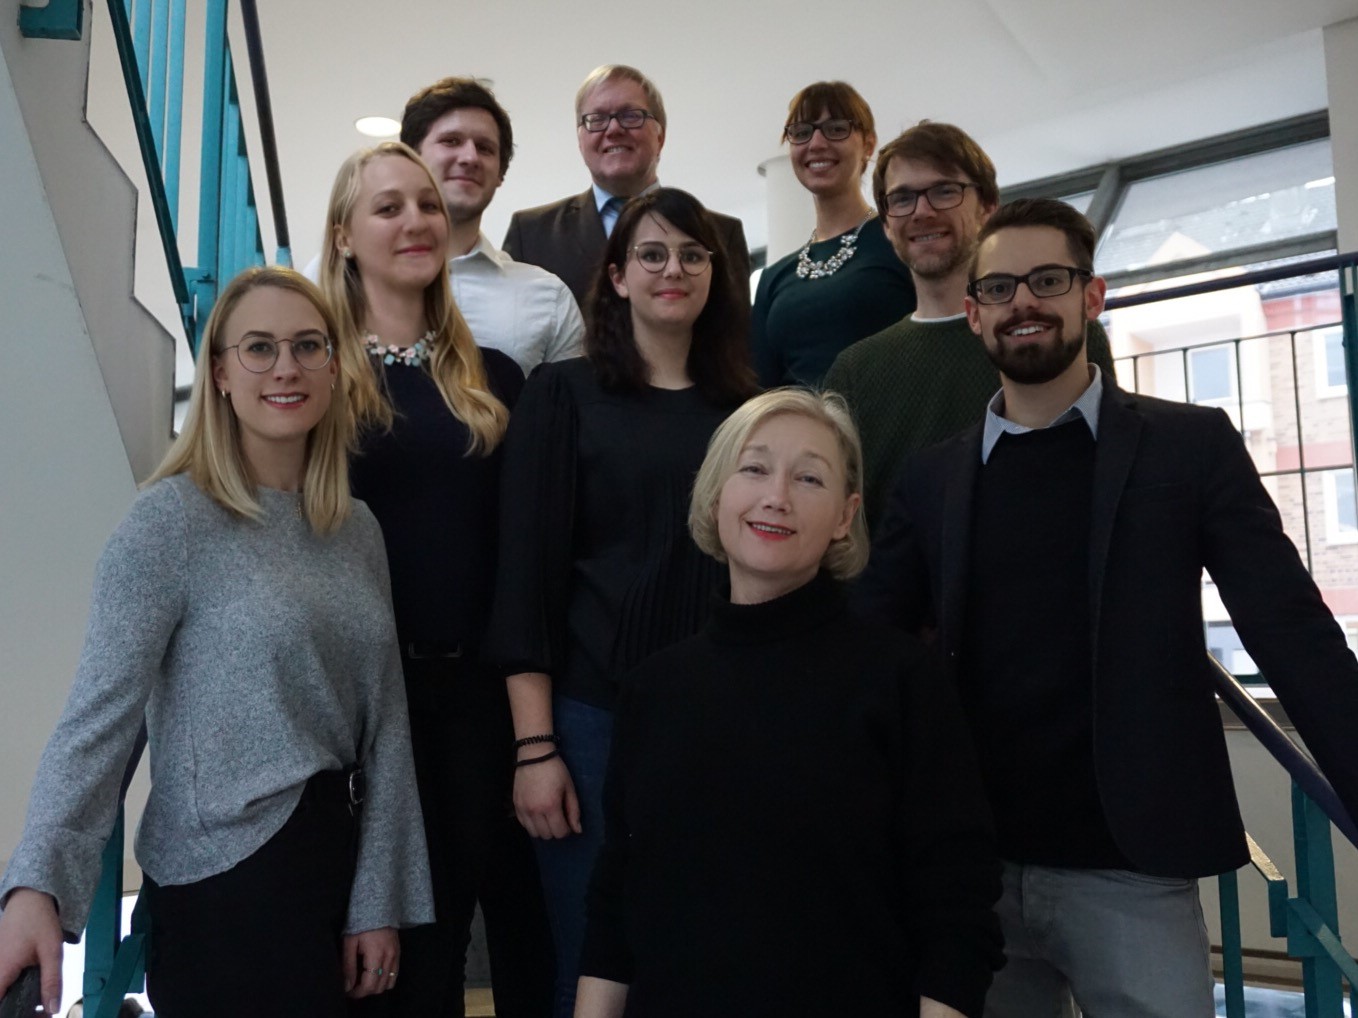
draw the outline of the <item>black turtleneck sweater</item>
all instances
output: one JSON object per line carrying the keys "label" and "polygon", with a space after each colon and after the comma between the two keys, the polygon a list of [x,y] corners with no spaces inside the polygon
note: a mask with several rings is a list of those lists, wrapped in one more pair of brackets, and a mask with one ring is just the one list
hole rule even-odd
{"label": "black turtleneck sweater", "polygon": [[841,586],[825,574],[771,603],[748,606],[717,600],[701,633],[650,658],[624,679],[606,793],[606,842],[595,871],[582,973],[630,985],[627,1016],[796,1016],[816,1011],[828,984],[844,1013],[915,1014],[922,994],[978,1017],[1002,946],[992,904],[1000,895],[999,868],[974,755],[955,696],[922,645],[898,632],[849,617]]}

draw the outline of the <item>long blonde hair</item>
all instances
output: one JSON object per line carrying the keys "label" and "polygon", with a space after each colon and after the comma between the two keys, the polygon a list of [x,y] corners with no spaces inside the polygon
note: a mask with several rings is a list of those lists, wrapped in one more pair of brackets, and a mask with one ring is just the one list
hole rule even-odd
{"label": "long blonde hair", "polygon": [[[225,323],[246,294],[260,287],[272,287],[301,295],[314,307],[323,320],[327,336],[335,336],[335,322],[319,290],[301,274],[289,268],[265,266],[245,270],[228,283],[213,306],[197,356],[188,412],[181,432],[146,484],[186,472],[198,487],[229,512],[255,520],[264,513],[257,497],[256,483],[242,454],[239,424],[229,398],[219,398],[213,384],[213,358],[223,353]],[[353,434],[353,420],[340,393],[333,396],[324,415],[308,435],[306,465],[303,483],[303,511],[315,534],[329,534],[337,531],[351,511],[347,458]],[[346,351],[334,350],[341,376],[345,370]]]}
{"label": "long blonde hair", "polygon": [[[428,176],[430,186],[439,194],[437,183],[414,149],[400,142],[385,142],[374,147],[359,150],[344,161],[337,174],[330,197],[320,276],[320,286],[334,313],[337,324],[337,347],[345,352],[340,375],[358,426],[390,428],[394,414],[376,369],[364,349],[362,325],[369,309],[358,259],[343,257],[337,242],[337,228],[348,228],[360,193],[364,166],[379,158],[398,157],[410,160]],[[488,455],[502,441],[508,422],[508,409],[490,390],[484,362],[470,330],[453,301],[447,271],[443,271],[424,290],[425,321],[433,336],[428,369],[451,413],[470,430],[467,454]],[[439,203],[448,217],[440,192]]]}

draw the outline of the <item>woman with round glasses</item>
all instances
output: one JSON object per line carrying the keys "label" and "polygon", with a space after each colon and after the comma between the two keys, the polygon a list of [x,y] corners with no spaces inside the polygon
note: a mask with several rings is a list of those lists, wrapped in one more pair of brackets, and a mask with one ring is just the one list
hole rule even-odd
{"label": "woman with round glasses", "polygon": [[602,835],[601,788],[619,676],[653,651],[692,634],[702,622],[719,569],[694,547],[684,524],[688,493],[708,440],[725,415],[755,390],[746,347],[746,310],[708,214],[692,195],[662,187],[629,201],[610,237],[588,306],[585,358],[541,365],[530,377],[510,425],[505,455],[499,579],[487,653],[507,676],[518,753],[513,800],[518,819],[535,839],[557,954],[557,1016],[571,1016],[583,929],[585,890]]}
{"label": "woman with round glasses", "polygon": [[863,195],[861,181],[876,143],[872,111],[855,89],[843,82],[819,82],[802,89],[791,101],[783,138],[790,146],[790,157],[797,180],[813,195],[817,225],[801,250],[767,267],[761,275],[754,302],[752,348],[759,381],[766,386],[789,384],[819,385],[838,353],[846,347],[893,324],[915,309],[916,299],[910,273],[895,254],[871,205]]}
{"label": "woman with round glasses", "polygon": [[283,1003],[298,1015],[344,1016],[345,998],[386,992],[399,965],[398,928],[433,918],[382,535],[371,512],[350,496],[346,457],[353,424],[336,386],[345,354],[332,346],[335,324],[317,288],[289,268],[250,269],[225,286],[207,322],[184,429],[107,545],[96,570],[86,641],[69,701],[40,762],[23,836],[0,885],[0,995],[19,966],[40,962],[44,1002],[56,1014],[62,936],[74,942],[86,923],[127,762],[144,721],[150,749],[151,789],[135,844],[153,931],[146,965],[151,1003],[166,1018],[235,1015],[242,978],[261,999]]}
{"label": "woman with round glasses", "polygon": [[[451,298],[448,269],[450,223],[438,185],[415,152],[398,142],[358,151],[340,167],[330,196],[320,282],[336,310],[341,346],[349,355],[347,377],[361,427],[351,470],[352,487],[381,523],[386,545],[435,898],[437,923],[402,932],[403,973],[388,1004],[398,1015],[433,1014],[462,997],[465,960],[476,903],[483,901],[499,1012],[508,1015],[545,1015],[551,1000],[551,945],[531,845],[509,812],[513,757],[509,705],[503,681],[479,661],[495,580],[502,439],[524,378],[517,364],[503,352],[478,346]],[[515,895],[508,900],[493,891],[501,872],[512,873]]]}

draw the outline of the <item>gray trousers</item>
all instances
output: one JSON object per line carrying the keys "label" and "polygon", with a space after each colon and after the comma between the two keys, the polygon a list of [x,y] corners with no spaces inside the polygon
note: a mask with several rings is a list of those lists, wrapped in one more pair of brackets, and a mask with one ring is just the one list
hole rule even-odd
{"label": "gray trousers", "polygon": [[1078,870],[1004,863],[1004,892],[997,907],[1005,940],[1006,966],[998,972],[986,1001],[985,1018],[1134,1018],[1213,1018],[1215,1011],[1208,941],[1195,880],[1153,877],[1117,870]]}

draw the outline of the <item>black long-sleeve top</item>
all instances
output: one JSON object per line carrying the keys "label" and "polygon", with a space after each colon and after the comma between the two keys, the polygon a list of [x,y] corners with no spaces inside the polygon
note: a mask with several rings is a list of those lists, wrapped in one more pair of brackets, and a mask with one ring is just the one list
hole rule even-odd
{"label": "black long-sleeve top", "polygon": [[[469,430],[450,410],[426,369],[398,363],[379,367],[395,414],[392,430],[371,429],[361,436],[359,450],[350,468],[352,494],[366,502],[382,526],[391,574],[393,607],[402,648],[413,642],[461,649],[464,657],[474,660],[484,634],[495,581],[499,517],[501,448],[486,455],[467,454]],[[481,348],[491,392],[512,410],[523,386],[523,375],[516,362],[496,349]]]}
{"label": "black long-sleeve top", "polygon": [[551,675],[555,692],[599,707],[612,708],[619,677],[650,654],[696,632],[706,615],[710,595],[724,571],[695,547],[685,525],[693,481],[713,432],[732,408],[710,404],[696,388],[617,393],[603,390],[590,363],[582,358],[541,365],[530,376],[509,428],[503,470],[500,566],[494,610],[484,656],[504,673],[545,672]]}
{"label": "black long-sleeve top", "polygon": [[702,633],[649,659],[624,680],[606,789],[606,841],[592,881],[582,973],[630,985],[626,1014],[658,1018],[792,1016],[819,1012],[825,986],[834,986],[837,1008],[845,1014],[916,1015],[921,994],[978,1017],[994,970],[1002,963],[1000,932],[992,907],[1000,893],[1000,869],[974,755],[953,689],[922,644],[895,631],[850,617],[840,585],[825,575],[775,601],[749,606],[718,603]]}

